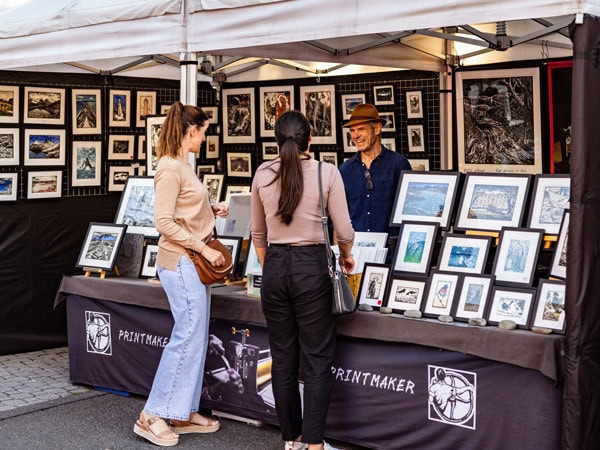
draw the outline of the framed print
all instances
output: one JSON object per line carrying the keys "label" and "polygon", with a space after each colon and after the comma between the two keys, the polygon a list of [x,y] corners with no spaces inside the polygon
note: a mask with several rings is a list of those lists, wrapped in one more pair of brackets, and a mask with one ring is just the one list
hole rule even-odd
{"label": "framed print", "polygon": [[158,245],[154,244],[147,244],[145,247],[145,251],[140,275],[143,277],[155,278],[157,276],[156,271],[156,261],[158,250]]}
{"label": "framed print", "polygon": [[0,173],[0,202],[8,202],[17,200],[18,186],[18,173]]}
{"label": "framed print", "polygon": [[391,137],[393,138],[382,138],[381,141],[382,146],[383,146],[392,151],[396,151],[396,142],[395,138]]}
{"label": "framed print", "polygon": [[149,116],[156,115],[156,92],[152,91],[138,91],[136,98],[137,98],[136,105],[137,105],[136,112],[136,127],[144,127],[146,122],[146,117]]}
{"label": "framed print", "polygon": [[325,162],[332,164],[337,167],[338,166],[337,161],[337,152],[319,152],[319,160]]}
{"label": "framed print", "polygon": [[19,107],[20,103],[19,90],[19,86],[0,85],[0,123],[18,123],[20,118],[19,113],[20,109]]}
{"label": "framed print", "polygon": [[393,274],[389,282],[390,286],[387,292],[387,298],[385,306],[392,309],[396,313],[402,313],[408,310],[421,310],[423,300],[426,294],[428,279],[424,277],[412,277],[405,275]]}
{"label": "framed print", "polygon": [[528,198],[531,176],[523,174],[505,174],[501,175],[468,173],[465,177],[463,193],[455,222],[455,230],[476,230],[499,231],[503,226],[512,227],[517,227],[521,225],[523,218],[525,204]]}
{"label": "framed print", "polygon": [[560,61],[548,61],[545,65],[547,66],[548,102],[548,117],[549,121],[548,125],[550,149],[550,173],[570,173],[571,140],[572,112],[572,70],[573,63],[572,59]]}
{"label": "framed print", "polygon": [[567,252],[568,234],[570,215],[570,210],[566,209],[564,212],[556,245],[551,265],[548,276],[564,280],[566,279],[567,257]]}
{"label": "framed print", "polygon": [[422,91],[407,91],[405,92],[407,111],[407,119],[418,119],[423,118]]}
{"label": "framed print", "polygon": [[63,166],[65,163],[66,143],[66,133],[64,129],[26,129],[24,136],[25,143],[24,156],[24,165],[29,166]]}
{"label": "framed print", "polygon": [[[172,105],[170,104],[161,104],[159,110],[159,114],[162,115],[167,115],[169,110]],[[202,108],[203,110],[205,109],[203,108]],[[210,121],[210,118],[209,119]]]}
{"label": "framed print", "polygon": [[391,112],[380,112],[379,114],[380,118],[384,119],[386,121],[382,126],[382,132],[391,132],[396,131],[395,122],[395,115],[393,111],[389,111]]}
{"label": "framed print", "polygon": [[354,109],[358,104],[362,104],[366,103],[365,94],[361,93],[362,94],[347,94],[341,95],[342,115],[344,120],[350,119],[352,113]]}
{"label": "framed print", "polygon": [[300,107],[301,111],[307,118],[311,127],[312,144],[336,144],[336,132],[335,85],[321,85],[317,86],[300,86]]}
{"label": "framed print", "polygon": [[65,89],[60,88],[38,87],[24,87],[24,113],[23,122],[31,124],[60,125],[65,125]]}
{"label": "framed print", "polygon": [[288,86],[262,87],[259,90],[260,120],[260,135],[263,137],[274,137],[274,128],[276,120],[284,113],[294,108],[294,86]]}
{"label": "framed print", "polygon": [[213,165],[197,165],[196,170],[198,178],[202,180],[204,174],[209,173],[214,173],[215,171],[215,166]]}
{"label": "framed print", "polygon": [[556,174],[554,175],[536,175],[535,177],[528,223],[528,227],[544,229],[545,234],[554,235],[558,235],[563,215],[565,210],[569,208],[570,191],[570,175],[566,174]]}
{"label": "framed print", "polygon": [[460,275],[440,272],[434,272],[431,276],[426,299],[422,312],[425,317],[437,317],[441,315],[450,315],[451,313],[456,293],[459,289]]}
{"label": "framed print", "polygon": [[441,247],[438,268],[441,271],[457,272],[475,274],[483,274],[485,270],[489,251],[493,239],[489,236],[468,235],[451,233],[444,236]]}
{"label": "framed print", "polygon": [[76,135],[89,134],[101,134],[102,130],[101,124],[102,118],[102,112],[101,108],[102,102],[101,89],[71,89],[72,105],[72,134]]}
{"label": "framed print", "polygon": [[356,247],[377,247],[381,248],[386,246],[388,237],[388,233],[384,232],[362,232],[356,231],[353,246]]}
{"label": "framed print", "polygon": [[20,165],[20,134],[18,128],[0,128],[0,166]]}
{"label": "framed print", "polygon": [[496,252],[492,273],[496,276],[495,283],[499,285],[504,284],[512,285],[531,286],[533,282],[539,251],[541,247],[544,231],[541,229],[519,228],[503,227],[500,234],[500,238]]}
{"label": "framed print", "polygon": [[410,164],[413,171],[429,171],[430,169],[429,159],[413,159],[409,158],[408,160]]}
{"label": "framed print", "polygon": [[222,89],[223,141],[224,144],[238,143],[255,143],[254,92],[254,88],[240,88],[236,89]]}
{"label": "framed print", "polygon": [[143,234],[148,237],[158,237],[158,233],[155,227],[154,220],[154,181],[153,177],[142,177],[128,176],[120,201],[114,223],[127,225],[127,233]]}
{"label": "framed print", "polygon": [[108,192],[118,192],[123,191],[129,177],[133,177],[135,174],[135,169],[130,166],[109,166],[108,177]]}
{"label": "framed print", "polygon": [[206,138],[206,159],[215,159],[219,158],[219,135],[207,135]]}
{"label": "framed print", "polygon": [[71,166],[71,187],[96,186],[100,186],[102,182],[102,141],[73,141],[72,145]]}
{"label": "framed print", "polygon": [[356,152],[357,152],[357,148],[353,140],[352,139],[351,134],[349,130],[345,128],[342,129],[343,137],[343,148],[345,153]]}
{"label": "framed print", "polygon": [[62,170],[53,170],[51,171],[32,171],[28,172],[27,193],[27,199],[58,198],[60,198],[62,194]]}
{"label": "framed print", "polygon": [[145,134],[146,150],[146,172],[148,176],[154,176],[158,162],[157,149],[161,128],[166,116],[151,116],[146,118]]}
{"label": "framed print", "polygon": [[262,145],[262,156],[263,160],[267,160],[276,159],[279,155],[279,147],[276,142],[263,142]]}
{"label": "framed print", "polygon": [[563,281],[541,280],[537,290],[536,306],[533,316],[532,327],[538,327],[547,328],[561,334],[565,334],[565,304],[566,286]]}
{"label": "framed print", "polygon": [[135,135],[118,135],[110,134],[108,141],[108,160],[134,160],[134,153]]}
{"label": "framed print", "polygon": [[216,217],[216,230],[218,235],[239,236],[247,239],[250,238],[251,222],[251,196],[249,192],[247,193],[234,193],[230,194],[227,204],[229,205],[230,214],[226,218]]}
{"label": "framed print", "polygon": [[497,325],[503,320],[510,320],[516,322],[517,328],[528,329],[531,314],[532,306],[536,293],[536,289],[509,287],[494,286],[492,290],[489,309],[486,320],[490,325]]}
{"label": "framed print", "polygon": [[228,236],[220,235],[219,239],[232,255],[232,270],[229,276],[235,275],[236,271],[239,261],[241,253],[243,241],[243,237],[233,236]]}
{"label": "framed print", "polygon": [[380,86],[373,86],[374,98],[374,105],[394,105],[394,90],[393,85],[384,85]]}
{"label": "framed print", "polygon": [[138,135],[137,150],[137,158],[138,160],[142,160],[146,159],[146,136],[144,135]]}
{"label": "framed print", "polygon": [[365,263],[359,289],[358,295],[357,304],[366,304],[378,309],[384,305],[385,297],[390,271],[390,266],[385,264]]}
{"label": "framed print", "polygon": [[424,172],[414,171],[402,171],[399,182],[390,221],[390,226],[396,226],[407,220],[438,223],[442,230],[449,228],[453,213],[454,203],[458,187],[459,176],[457,172]]}
{"label": "framed print", "polygon": [[407,125],[408,145],[408,152],[421,152],[425,151],[423,125]]}
{"label": "framed print", "polygon": [[248,274],[258,275],[262,275],[262,267],[259,262],[254,244],[252,240],[253,239],[249,239],[248,252],[246,256],[246,261],[244,271],[244,275],[248,277]]}
{"label": "framed print", "polygon": [[129,127],[131,122],[131,91],[127,90],[109,90],[109,107],[110,105],[109,124],[110,127]]}
{"label": "framed print", "polygon": [[227,185],[226,190],[225,199],[225,203],[226,201],[229,205],[231,195],[233,194],[248,193],[250,192],[250,186],[246,185],[247,186],[233,185]]}
{"label": "framed print", "polygon": [[461,286],[452,316],[455,320],[465,322],[472,318],[484,318],[493,283],[493,275],[477,275],[469,274],[463,276]]}
{"label": "framed print", "polygon": [[395,272],[407,272],[427,275],[429,271],[432,255],[437,236],[439,224],[435,223],[429,223],[406,221],[401,224],[392,267]]}
{"label": "framed print", "polygon": [[244,177],[252,177],[251,166],[251,153],[227,153],[227,176]]}
{"label": "framed print", "polygon": [[460,172],[469,172],[542,173],[542,154],[539,68],[521,68],[513,69],[470,71],[456,71],[456,94],[458,162]]}
{"label": "framed print", "polygon": [[220,201],[221,195],[224,179],[224,175],[222,174],[205,173],[202,180],[204,185],[208,189],[209,198],[211,203],[217,203]]}
{"label": "framed print", "polygon": [[76,267],[87,268],[95,268],[107,271],[113,270],[116,260],[119,248],[125,234],[126,226],[122,225],[105,223],[92,222],[89,225],[77,262]]}
{"label": "framed print", "polygon": [[[208,118],[208,123],[211,124],[218,124],[218,106],[202,106],[201,109],[207,114]],[[165,114],[166,116],[166,112],[161,112],[161,114]]]}

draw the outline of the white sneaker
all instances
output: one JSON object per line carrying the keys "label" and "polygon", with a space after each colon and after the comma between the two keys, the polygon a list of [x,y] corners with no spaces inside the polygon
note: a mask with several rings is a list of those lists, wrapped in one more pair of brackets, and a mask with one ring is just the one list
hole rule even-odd
{"label": "white sneaker", "polygon": [[284,449],[287,450],[307,450],[308,448],[308,444],[302,442],[294,441],[287,441],[286,440]]}

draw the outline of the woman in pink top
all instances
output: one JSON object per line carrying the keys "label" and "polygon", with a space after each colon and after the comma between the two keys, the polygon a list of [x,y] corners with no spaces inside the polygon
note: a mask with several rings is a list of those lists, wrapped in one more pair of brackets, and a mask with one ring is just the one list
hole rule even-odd
{"label": "woman in pink top", "polygon": [[[272,360],[272,384],[278,418],[286,450],[304,449],[317,450],[331,448],[323,439],[326,419],[333,382],[331,368],[335,345],[335,318],[331,313],[331,284],[321,218],[318,183],[318,162],[310,159],[308,151],[310,140],[310,125],[305,116],[295,110],[283,114],[275,123],[275,135],[280,151],[280,158],[262,164],[258,169],[252,183],[252,237],[258,257],[263,269],[261,291],[262,309],[267,322]],[[341,255],[338,261],[345,272],[351,272],[354,266],[351,250],[354,234],[347,207],[343,182],[336,166],[322,162],[323,195],[327,210],[335,229]],[[302,411],[298,378],[301,352],[303,364],[304,399]]]}

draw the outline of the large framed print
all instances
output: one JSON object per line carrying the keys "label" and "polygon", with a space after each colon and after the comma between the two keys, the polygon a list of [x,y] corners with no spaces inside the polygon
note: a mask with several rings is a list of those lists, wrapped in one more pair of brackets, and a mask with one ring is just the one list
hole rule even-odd
{"label": "large framed print", "polygon": [[51,171],[32,171],[28,172],[27,191],[27,199],[59,198],[62,196],[62,170],[53,170]]}
{"label": "large framed print", "polygon": [[61,88],[35,87],[24,87],[24,113],[23,122],[27,124],[61,125],[65,125],[65,89]]}
{"label": "large framed print", "polygon": [[18,173],[0,173],[0,202],[8,202],[17,200],[18,186]]}
{"label": "large framed print", "polygon": [[218,238],[223,244],[230,252],[232,256],[232,270],[229,276],[235,275],[237,266],[238,265],[242,249],[243,237],[239,236],[230,236],[222,235]]}
{"label": "large framed print", "polygon": [[561,281],[544,280],[540,280],[537,292],[536,305],[532,321],[532,327],[538,327],[550,329],[561,334],[565,334],[565,303],[566,287],[565,282]]}
{"label": "large framed print", "polygon": [[451,221],[456,193],[458,188],[459,172],[424,172],[412,170],[414,171],[402,171],[400,178],[390,221],[390,226],[396,226],[406,221],[434,222],[439,224],[442,230],[448,229]]}
{"label": "large framed print", "polygon": [[438,232],[439,225],[435,223],[429,223],[406,221],[401,224],[398,237],[398,241],[392,265],[394,272],[414,273],[427,275],[429,271],[432,255]]}
{"label": "large framed print", "polygon": [[521,225],[523,219],[525,206],[528,196],[531,176],[524,174],[505,174],[501,175],[468,173],[465,177],[463,193],[454,226],[455,230],[474,230],[499,231],[503,227],[517,227]]}
{"label": "large framed print", "polygon": [[566,279],[567,259],[567,253],[568,233],[570,217],[570,210],[565,210],[561,224],[557,242],[555,248],[551,265],[548,276],[564,280]]}
{"label": "large framed print", "polygon": [[131,91],[127,90],[109,90],[109,107],[110,105],[109,124],[110,127],[129,127],[131,122]]}
{"label": "large framed print", "polygon": [[528,329],[531,315],[532,307],[535,297],[536,289],[495,286],[492,291],[488,313],[486,319],[489,324],[494,325],[498,325],[501,321],[506,320],[514,321],[517,327],[521,329]]}
{"label": "large framed print", "polygon": [[445,235],[443,239],[439,257],[438,270],[443,271],[456,272],[474,274],[483,274],[485,270],[489,251],[492,243],[492,238],[488,236],[466,235],[462,234],[451,233]]}
{"label": "large framed print", "polygon": [[388,282],[390,275],[391,269],[389,265],[372,263],[365,263],[358,294],[357,304],[362,304],[369,305],[377,309],[384,305]]}
{"label": "large framed print", "polygon": [[136,127],[144,127],[145,123],[146,117],[156,115],[156,103],[157,105],[156,97],[157,93],[153,91],[137,91]]}
{"label": "large framed print", "polygon": [[494,279],[492,275],[480,275],[468,274],[463,276],[460,290],[458,295],[458,299],[455,303],[455,308],[452,314],[453,318],[458,321],[467,322],[472,318],[484,318],[492,288]]}
{"label": "large framed print", "polygon": [[100,186],[102,181],[102,141],[73,141],[72,145],[71,168],[71,187]]}
{"label": "large framed print", "polygon": [[153,176],[155,175],[158,162],[157,147],[162,125],[164,123],[166,116],[163,115],[159,116],[154,116],[146,117],[145,133],[146,137],[145,141],[146,143],[146,172],[148,176]]}
{"label": "large framed print", "polygon": [[424,134],[423,127],[422,123],[417,125],[407,125],[408,145],[408,152],[425,152]]}
{"label": "large framed print", "polygon": [[20,134],[18,128],[0,128],[0,166],[19,165],[20,161]]}
{"label": "large framed print", "polygon": [[419,119],[423,118],[422,91],[406,91],[405,93],[407,109],[407,119]]}
{"label": "large framed print", "polygon": [[141,177],[129,176],[126,182],[120,201],[114,223],[127,225],[127,233],[138,234],[142,234],[148,237],[158,237],[159,235],[155,227],[154,220],[154,177]]}
{"label": "large framed print", "polygon": [[357,105],[366,103],[365,97],[365,93],[357,93],[355,94],[347,94],[341,95],[342,116],[344,120],[350,119],[352,113]]}
{"label": "large framed print", "polygon": [[554,175],[536,175],[535,177],[528,223],[528,227],[544,229],[545,233],[551,235],[558,235],[564,212],[570,206],[570,175],[566,174],[556,174]]}
{"label": "large framed print", "polygon": [[321,85],[317,86],[300,86],[300,105],[301,111],[307,118],[311,127],[311,144],[336,144],[336,134],[337,130],[336,121],[335,92],[335,85]]}
{"label": "large framed print", "polygon": [[222,89],[222,101],[223,142],[224,144],[243,143],[255,143],[255,138],[254,95],[254,88],[239,88],[235,89]]}
{"label": "large framed print", "polygon": [[251,164],[251,153],[227,153],[227,176],[244,177],[252,177]]}
{"label": "large framed print", "polygon": [[155,278],[157,275],[156,266],[156,262],[158,251],[158,245],[154,244],[146,244],[145,249],[144,258],[142,263],[142,267],[140,275],[143,277]]}
{"label": "large framed print", "polygon": [[204,186],[208,189],[209,198],[211,203],[217,203],[220,201],[224,180],[224,174],[205,173],[202,179]]}
{"label": "large framed print", "polygon": [[115,166],[112,165],[108,167],[108,192],[122,192],[124,189],[127,182],[128,178],[135,175],[135,169],[130,166],[120,166],[122,165]]}
{"label": "large framed print", "polygon": [[110,134],[108,141],[108,160],[134,160],[135,135],[118,135]]}
{"label": "large framed print", "polygon": [[19,114],[20,108],[19,86],[0,85],[0,123],[19,123]]}
{"label": "large framed print", "polygon": [[102,98],[100,89],[71,89],[72,103],[72,134],[76,135],[89,134],[100,134],[102,130],[101,124],[102,120]]}
{"label": "large framed print", "polygon": [[542,229],[519,228],[503,227],[501,231],[492,272],[495,277],[495,284],[502,285],[531,286],[533,282],[539,252],[542,243],[544,232]]}
{"label": "large framed print", "polygon": [[274,129],[277,119],[284,113],[294,108],[294,86],[291,85],[287,86],[261,87],[259,91],[260,117],[260,135],[263,137],[274,137]]}
{"label": "large framed print", "polygon": [[453,308],[453,304],[459,287],[461,276],[456,274],[437,272],[432,272],[426,299],[422,310],[424,317],[438,317],[442,315],[450,315]]}
{"label": "large framed print", "polygon": [[425,296],[427,287],[428,279],[425,277],[412,277],[408,275],[393,274],[389,283],[390,285],[387,294],[387,298],[385,306],[392,309],[396,313],[402,313],[408,310],[421,310],[422,302]]}
{"label": "large framed print", "polygon": [[539,68],[521,68],[513,69],[470,71],[456,71],[456,94],[458,162],[460,172],[483,172],[528,173],[533,174],[542,173],[542,147]]}
{"label": "large framed print", "polygon": [[66,131],[63,129],[26,129],[24,133],[25,146],[24,153],[24,165],[29,166],[63,166],[65,163],[66,143]]}
{"label": "large framed print", "polygon": [[105,223],[91,222],[89,226],[75,267],[88,268],[95,268],[107,271],[113,270],[121,243],[125,234],[126,226],[122,225]]}

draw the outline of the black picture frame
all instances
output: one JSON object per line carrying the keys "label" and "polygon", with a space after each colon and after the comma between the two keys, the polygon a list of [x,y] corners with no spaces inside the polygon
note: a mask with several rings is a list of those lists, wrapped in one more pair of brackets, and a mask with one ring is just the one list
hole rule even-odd
{"label": "black picture frame", "polygon": [[147,237],[157,238],[159,235],[154,223],[154,178],[147,176],[129,176],[126,182],[121,196],[114,223],[128,225],[127,232],[142,234]]}
{"label": "black picture frame", "polygon": [[426,223],[414,221],[405,221],[400,226],[392,264],[392,271],[400,273],[407,273],[427,275],[430,269],[433,253],[437,239],[439,226],[437,223]]}
{"label": "black picture frame", "polygon": [[393,273],[390,279],[388,289],[386,295],[386,299],[385,306],[392,309],[393,313],[403,313],[408,310],[416,310],[421,311],[423,301],[427,293],[429,278],[424,276],[414,276],[410,275]]}
{"label": "black picture frame", "polygon": [[142,262],[142,266],[140,276],[146,278],[157,278],[156,267],[156,261],[158,250],[158,244],[147,244],[144,249],[144,257]]}
{"label": "black picture frame", "polygon": [[428,286],[427,294],[425,301],[422,305],[422,312],[424,317],[436,318],[442,315],[450,315],[452,311],[457,294],[460,288],[461,275],[456,273],[433,271]]}
{"label": "black picture frame", "polygon": [[232,270],[229,275],[229,277],[235,276],[237,272],[237,268],[242,250],[243,237],[235,236],[219,236],[219,240],[229,249],[232,255]]}
{"label": "black picture frame", "polygon": [[357,305],[364,304],[369,305],[376,309],[378,309],[385,304],[387,289],[389,283],[390,275],[392,271],[390,265],[374,263],[365,263],[358,292]]}
{"label": "black picture frame", "polygon": [[455,320],[461,322],[467,322],[472,318],[484,318],[487,312],[488,304],[494,281],[493,275],[487,274],[464,274],[461,278],[461,286],[451,314]]}
{"label": "black picture frame", "polygon": [[110,223],[94,222],[90,222],[77,260],[76,267],[101,269],[108,272],[113,270],[118,255],[118,251],[127,230],[127,225]]}
{"label": "black picture frame", "polygon": [[569,209],[570,203],[570,174],[541,174],[535,176],[533,186],[531,202],[528,217],[527,226],[531,228],[543,228],[546,235],[558,235],[563,215],[565,209]]}
{"label": "black picture frame", "polygon": [[559,233],[552,260],[549,272],[549,276],[555,278],[563,280],[566,280],[567,262],[567,252],[568,234],[570,218],[570,209],[564,210],[564,212]]}
{"label": "black picture frame", "polygon": [[537,327],[550,329],[559,334],[564,334],[566,330],[565,309],[565,304],[566,286],[565,281],[542,279],[538,286],[535,305],[531,322],[531,327]]}
{"label": "black picture frame", "polygon": [[509,227],[503,227],[500,232],[499,240],[495,255],[492,273],[495,277],[495,284],[505,286],[525,287],[532,286],[537,267],[537,263],[543,239],[544,230],[540,229]]}
{"label": "black picture frame", "polygon": [[474,274],[483,274],[486,268],[488,257],[492,243],[492,239],[490,236],[478,235],[470,235],[455,233],[447,233],[443,237],[439,255],[438,266],[438,271],[455,272]]}
{"label": "black picture frame", "polygon": [[509,286],[493,286],[490,303],[486,317],[488,324],[493,325],[498,325],[503,320],[510,320],[514,321],[519,329],[530,329],[531,314],[536,293],[536,289],[530,288],[521,288]]}

